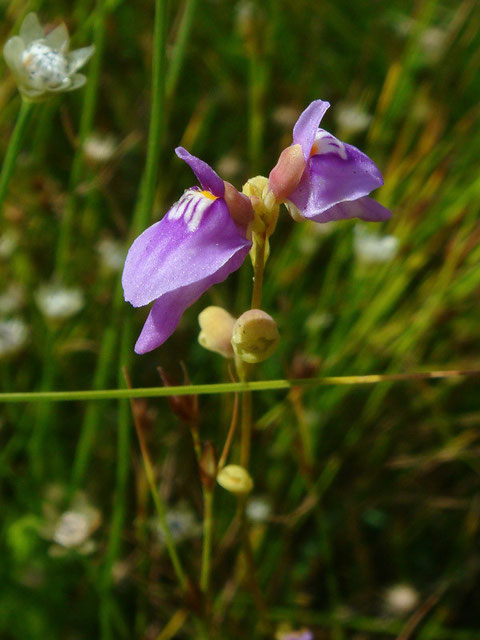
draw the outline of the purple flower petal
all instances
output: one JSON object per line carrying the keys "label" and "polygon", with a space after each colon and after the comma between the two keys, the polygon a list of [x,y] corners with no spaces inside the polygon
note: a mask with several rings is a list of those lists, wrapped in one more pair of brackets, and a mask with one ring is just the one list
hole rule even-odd
{"label": "purple flower petal", "polygon": [[312,149],[317,152],[312,156],[296,191],[288,198],[300,211],[305,218],[313,218],[337,204],[346,201],[357,200],[367,195],[373,190],[383,185],[383,178],[377,166],[363,153],[351,145],[343,143],[327,132],[319,129]]}
{"label": "purple flower petal", "polygon": [[330,103],[320,100],[316,100],[311,103],[303,112],[298,119],[293,130],[293,144],[301,144],[305,159],[308,161],[319,125],[325,113],[330,106]]}
{"label": "purple flower petal", "polygon": [[135,346],[135,353],[143,354],[156,348],[165,342],[175,330],[184,311],[190,306],[210,287],[224,280],[231,273],[240,267],[244,259],[244,253],[238,252],[216,272],[194,283],[167,293],[158,298],[152,308]]}
{"label": "purple flower petal", "polygon": [[203,189],[209,191],[214,195],[218,197],[223,197],[225,192],[225,187],[223,181],[211,167],[205,162],[189,153],[187,150],[182,147],[178,147],[174,150],[178,157],[185,161],[190,167],[196,176]]}
{"label": "purple flower petal", "polygon": [[314,221],[320,223],[353,218],[360,218],[366,221],[378,222],[389,219],[392,214],[389,210],[374,200],[368,197],[364,197],[353,201],[346,201],[339,203],[317,215],[309,218]]}
{"label": "purple flower petal", "polygon": [[128,253],[122,277],[125,299],[135,306],[143,306],[165,294],[198,282],[213,275],[238,253],[238,268],[251,247],[251,242],[239,234],[229,212],[225,201],[221,198],[213,201],[195,189],[187,189],[179,201],[173,205],[164,218],[147,229],[135,240]]}

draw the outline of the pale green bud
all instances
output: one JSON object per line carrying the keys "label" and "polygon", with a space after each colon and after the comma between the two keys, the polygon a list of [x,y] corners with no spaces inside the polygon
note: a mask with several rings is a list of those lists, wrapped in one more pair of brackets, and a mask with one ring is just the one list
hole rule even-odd
{"label": "pale green bud", "polygon": [[231,342],[235,318],[222,308],[215,306],[209,306],[199,314],[198,319],[201,330],[198,338],[199,344],[208,350],[218,353],[226,358],[232,358],[234,354]]}
{"label": "pale green bud", "polygon": [[280,338],[276,322],[270,315],[258,309],[253,309],[242,314],[233,327],[233,333],[231,341],[234,350],[237,356],[242,360],[248,363],[256,363],[264,361],[273,354]]}
{"label": "pale green bud", "polygon": [[217,481],[223,488],[232,493],[238,495],[243,495],[247,494],[252,490],[254,485],[251,476],[245,468],[239,465],[232,464],[224,467],[218,472]]}

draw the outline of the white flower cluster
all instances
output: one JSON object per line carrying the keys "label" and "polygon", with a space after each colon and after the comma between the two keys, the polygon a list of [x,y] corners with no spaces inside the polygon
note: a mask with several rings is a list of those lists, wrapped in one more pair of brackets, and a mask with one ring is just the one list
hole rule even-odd
{"label": "white flower cluster", "polygon": [[19,318],[11,318],[13,319],[0,320],[0,360],[14,354],[23,348],[27,341],[29,331],[27,325]]}
{"label": "white flower cluster", "polygon": [[40,287],[35,296],[37,304],[40,310],[46,318],[53,321],[64,320],[76,314],[84,305],[84,298],[83,294],[79,289],[62,287],[56,284],[50,284]]}
{"label": "white flower cluster", "polygon": [[28,100],[35,101],[43,99],[50,93],[70,91],[80,87],[86,82],[86,76],[75,72],[84,65],[93,53],[94,46],[85,47],[68,53],[69,37],[67,29],[63,23],[46,35],[35,13],[29,13],[25,18],[21,26],[19,35],[11,38],[6,42],[3,50],[5,61],[12,71],[22,96]]}
{"label": "white flower cluster", "polygon": [[394,259],[398,250],[398,239],[391,235],[382,235],[365,231],[362,227],[356,226],[354,230],[354,251],[357,258],[362,264],[380,264],[388,262]]}

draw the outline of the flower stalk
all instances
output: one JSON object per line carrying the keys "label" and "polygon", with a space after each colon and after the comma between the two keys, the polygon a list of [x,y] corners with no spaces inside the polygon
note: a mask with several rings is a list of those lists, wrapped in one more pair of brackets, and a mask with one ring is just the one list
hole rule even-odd
{"label": "flower stalk", "polygon": [[33,111],[33,103],[22,99],[20,109],[15,127],[9,142],[7,150],[0,174],[0,211],[1,213],[9,182],[15,168],[16,162],[23,139]]}

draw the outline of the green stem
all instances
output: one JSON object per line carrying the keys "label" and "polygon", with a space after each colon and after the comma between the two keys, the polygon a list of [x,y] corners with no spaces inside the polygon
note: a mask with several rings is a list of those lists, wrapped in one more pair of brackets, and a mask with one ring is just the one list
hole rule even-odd
{"label": "green stem", "polygon": [[[101,640],[109,640],[113,639],[112,630],[112,597],[111,588],[113,579],[112,574],[115,562],[120,552],[122,532],[125,519],[129,470],[130,470],[130,414],[128,402],[121,402],[119,406],[117,436],[117,462],[113,511],[105,559],[102,569],[100,615]],[[123,376],[118,376],[119,387],[124,385]],[[125,335],[123,340],[128,341],[129,336]]]}
{"label": "green stem", "polygon": [[259,309],[261,305],[264,269],[265,263],[265,251],[266,235],[255,235],[254,238],[255,245],[254,252],[254,270],[253,287],[251,303],[251,309]]}
{"label": "green stem", "polygon": [[72,164],[69,187],[69,197],[61,221],[57,245],[55,267],[56,275],[61,279],[67,279],[73,227],[76,210],[76,191],[84,170],[84,155],[83,150],[85,141],[93,127],[99,84],[105,37],[105,0],[98,0],[95,13],[94,26],[94,38],[95,52],[90,63],[88,80],[86,84],[78,136],[77,147]]}
{"label": "green stem", "polygon": [[199,0],[186,0],[185,6],[174,46],[172,52],[166,82],[166,97],[171,100],[176,90],[181,70],[184,60],[190,33],[193,25],[194,17]]}
{"label": "green stem", "polygon": [[213,520],[213,488],[209,488],[205,487],[203,492],[204,496],[204,507],[203,530],[202,566],[201,571],[200,586],[203,593],[208,594],[210,582],[211,556]]}
{"label": "green stem", "polygon": [[27,126],[33,111],[34,103],[22,99],[20,109],[15,127],[10,139],[0,174],[0,213],[1,213],[9,182],[15,168],[16,162],[22,141],[24,137]]}
{"label": "green stem", "polygon": [[152,104],[147,151],[147,155],[145,168],[141,183],[140,192],[131,227],[131,238],[135,237],[141,229],[148,224],[153,207],[155,192],[155,187],[160,159],[161,148],[163,140],[165,105],[166,48],[166,36],[168,0],[156,0],[155,5],[154,43],[152,71]]}
{"label": "green stem", "polygon": [[402,382],[423,380],[430,381],[443,379],[474,378],[480,378],[480,370],[447,370],[445,371],[417,372],[398,374],[351,376],[344,376],[316,378],[277,379],[248,382],[223,383],[125,389],[82,390],[78,391],[18,392],[10,392],[0,393],[0,403],[19,402],[35,403],[40,402],[95,401],[117,400],[127,398],[156,398],[180,395],[211,395],[250,391],[287,390],[298,387],[369,385],[388,382]]}
{"label": "green stem", "polygon": [[[170,557],[176,575],[180,585],[184,590],[188,587],[188,582],[176,550],[175,544],[166,520],[166,507],[157,488],[153,468],[141,426],[137,420],[135,420],[135,425],[142,456],[145,472],[157,513],[168,553]],[[134,400],[132,401],[132,407],[135,416]]]}

